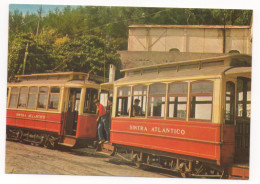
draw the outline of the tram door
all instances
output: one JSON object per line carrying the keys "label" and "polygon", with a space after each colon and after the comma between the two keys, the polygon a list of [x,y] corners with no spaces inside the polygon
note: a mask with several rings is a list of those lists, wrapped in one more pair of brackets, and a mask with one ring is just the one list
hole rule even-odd
{"label": "tram door", "polygon": [[80,101],[81,89],[77,88],[70,88],[69,93],[68,107],[67,116],[66,120],[67,119],[65,128],[66,132],[66,135],[71,135],[75,136],[76,134],[78,118],[78,113],[80,105]]}
{"label": "tram door", "polygon": [[236,136],[235,140],[236,142],[235,153],[236,153],[235,157],[235,161],[241,163],[245,162],[245,163],[249,161],[250,138],[250,127],[251,107],[251,79],[247,78],[238,78],[237,83],[237,107],[236,128]]}

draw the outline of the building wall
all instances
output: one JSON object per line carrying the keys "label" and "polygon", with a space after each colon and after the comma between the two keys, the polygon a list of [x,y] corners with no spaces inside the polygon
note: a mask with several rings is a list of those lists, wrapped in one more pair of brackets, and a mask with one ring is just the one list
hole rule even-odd
{"label": "building wall", "polygon": [[[189,52],[212,53],[223,53],[224,43],[224,26],[157,26],[150,26],[144,25],[142,26],[130,26],[129,30],[128,51],[168,51],[173,48],[176,48],[180,50],[180,52]],[[251,37],[251,31],[249,26],[226,26],[225,31],[225,53],[227,53],[231,50],[237,50],[243,54],[252,54]]]}

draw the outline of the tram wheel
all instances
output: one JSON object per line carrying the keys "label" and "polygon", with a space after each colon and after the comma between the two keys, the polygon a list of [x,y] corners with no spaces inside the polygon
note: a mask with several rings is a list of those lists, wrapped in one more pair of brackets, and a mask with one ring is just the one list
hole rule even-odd
{"label": "tram wheel", "polygon": [[137,152],[135,164],[137,168],[141,168],[142,164],[142,152],[138,153]]}
{"label": "tram wheel", "polygon": [[56,141],[55,137],[51,136],[46,136],[45,142],[44,143],[44,147],[50,149],[54,149],[57,145],[57,139]]}

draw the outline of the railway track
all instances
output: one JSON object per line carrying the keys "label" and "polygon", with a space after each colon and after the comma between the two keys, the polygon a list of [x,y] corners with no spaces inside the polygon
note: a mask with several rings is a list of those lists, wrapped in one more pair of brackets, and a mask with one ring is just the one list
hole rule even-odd
{"label": "railway track", "polygon": [[143,169],[148,171],[155,172],[158,174],[162,175],[166,177],[173,178],[181,178],[181,176],[179,176],[179,174],[175,172],[168,169],[164,169],[161,167],[155,166],[144,164],[143,163],[140,167],[135,165],[131,159],[130,159],[126,157],[130,157],[130,153],[128,156],[124,156],[123,154],[116,153],[117,156],[124,160],[128,162],[130,167],[139,168]]}

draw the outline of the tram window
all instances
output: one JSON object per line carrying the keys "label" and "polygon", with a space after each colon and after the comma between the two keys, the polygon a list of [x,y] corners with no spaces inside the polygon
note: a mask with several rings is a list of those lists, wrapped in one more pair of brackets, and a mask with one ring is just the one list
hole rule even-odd
{"label": "tram window", "polygon": [[140,69],[139,71],[133,71],[128,73],[128,76],[140,75],[141,73]]}
{"label": "tram window", "polygon": [[196,119],[207,120],[211,120],[212,108],[212,100],[213,86],[213,82],[195,82],[191,84],[191,101],[190,118]]}
{"label": "tram window", "polygon": [[117,116],[125,116],[129,115],[130,103],[130,88],[128,87],[123,87],[118,89],[117,106]]}
{"label": "tram window", "polygon": [[149,99],[148,112],[148,116],[153,117],[164,117],[165,111],[165,102],[166,88],[166,84],[161,83],[158,83],[150,85],[149,92]]}
{"label": "tram window", "polygon": [[187,98],[188,84],[186,83],[175,83],[173,84],[169,84],[169,88],[168,107],[168,117],[173,118],[186,118],[187,108]]}
{"label": "tram window", "polygon": [[52,109],[57,110],[59,105],[60,92],[60,88],[56,87],[52,87],[50,91],[50,95],[49,100],[48,109]]}
{"label": "tram window", "polygon": [[102,90],[102,92],[100,94],[99,98],[99,102],[106,108],[108,104],[109,92]]}
{"label": "tram window", "polygon": [[21,87],[20,89],[19,100],[18,104],[18,108],[26,108],[28,95],[28,88],[26,87]]}
{"label": "tram window", "polygon": [[30,87],[29,90],[28,103],[27,107],[30,108],[36,108],[37,96],[38,88],[36,87]]}
{"label": "tram window", "polygon": [[9,107],[15,107],[16,109],[18,100],[18,95],[19,89],[16,87],[15,87],[11,89],[11,97],[10,98]]}
{"label": "tram window", "polygon": [[133,98],[132,105],[132,115],[133,117],[138,116],[145,116],[146,112],[146,103],[147,87],[145,86],[137,86],[133,87],[133,96],[132,100]]}
{"label": "tram window", "polygon": [[47,87],[41,87],[40,86],[39,91],[38,106],[36,107],[41,108],[45,108],[47,107],[48,93],[49,88]]}
{"label": "tram window", "polygon": [[40,87],[39,92],[40,93],[48,93],[49,89],[48,87]]}
{"label": "tram window", "polygon": [[176,71],[177,70],[177,66],[167,66],[169,67],[165,67],[159,68],[159,72],[170,71]]}
{"label": "tram window", "polygon": [[234,112],[235,96],[235,85],[234,83],[229,81],[229,82],[226,83],[226,97],[225,114],[225,123],[228,124],[234,124]]}
{"label": "tram window", "polygon": [[143,74],[154,73],[155,73],[159,70],[155,69],[145,69],[147,70],[143,70]]}
{"label": "tram window", "polygon": [[220,61],[208,62],[204,62],[201,64],[203,68],[204,67],[208,67],[219,66],[224,65],[224,61],[222,60]]}
{"label": "tram window", "polygon": [[246,91],[247,95],[247,101],[246,114],[247,118],[250,118],[251,116],[251,81],[247,81],[247,93]]}
{"label": "tram window", "polygon": [[191,93],[194,94],[205,94],[209,93],[212,94],[213,90],[213,83],[211,82],[194,82],[196,83],[192,83],[191,88]]}
{"label": "tram window", "polygon": [[89,113],[94,114],[96,113],[96,105],[94,104],[94,100],[98,98],[98,90],[89,88],[86,91],[85,100],[83,112],[85,113]]}
{"label": "tram window", "polygon": [[179,68],[180,70],[189,69],[198,68],[198,64],[187,64],[185,65],[180,65]]}
{"label": "tram window", "polygon": [[244,78],[239,78],[237,82],[237,87],[238,101],[237,116],[239,117],[250,118],[251,116],[250,111],[251,113],[251,83],[250,79]]}
{"label": "tram window", "polygon": [[18,87],[14,87],[13,89],[12,87],[11,93],[18,93],[19,91]]}
{"label": "tram window", "polygon": [[60,88],[56,87],[52,87],[50,93],[52,93],[56,94],[60,93]]}
{"label": "tram window", "polygon": [[243,80],[239,79],[238,79],[237,83],[237,87],[238,101],[238,117],[243,117],[243,95],[244,97],[243,93],[244,95],[243,86]]}

